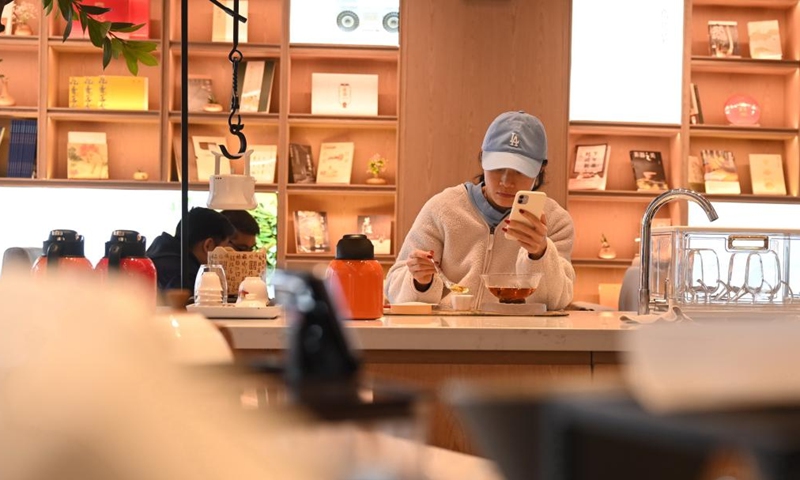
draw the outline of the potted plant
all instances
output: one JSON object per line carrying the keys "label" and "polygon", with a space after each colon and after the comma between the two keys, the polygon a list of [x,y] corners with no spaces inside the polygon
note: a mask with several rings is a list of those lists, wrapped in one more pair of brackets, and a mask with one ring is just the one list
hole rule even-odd
{"label": "potted plant", "polygon": [[14,4],[12,16],[14,27],[14,35],[29,36],[33,34],[33,30],[28,24],[28,22],[36,17],[37,10],[33,3],[27,2],[19,2]]}
{"label": "potted plant", "polygon": [[387,164],[387,160],[377,153],[371,157],[368,163],[368,168],[366,172],[372,174],[372,178],[367,179],[367,184],[379,185],[386,184],[386,179],[380,178],[380,174],[385,171]]}
{"label": "potted plant", "polygon": [[[15,101],[10,95],[8,91],[8,78],[4,74],[0,73],[0,107],[7,106],[11,106],[15,105]],[[1,58],[0,62],[2,62]]]}

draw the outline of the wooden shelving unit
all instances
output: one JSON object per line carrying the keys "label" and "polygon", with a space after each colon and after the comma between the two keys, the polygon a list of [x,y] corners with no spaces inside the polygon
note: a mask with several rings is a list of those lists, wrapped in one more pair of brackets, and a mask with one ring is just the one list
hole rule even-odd
{"label": "wooden shelving unit", "polygon": [[[683,112],[681,125],[662,125],[591,122],[570,123],[568,151],[573,161],[577,144],[608,143],[612,150],[607,191],[568,192],[568,206],[575,222],[576,238],[573,260],[578,277],[575,291],[577,300],[598,301],[597,283],[619,283],[638,248],[633,239],[638,236],[641,218],[647,205],[657,193],[635,191],[628,152],[635,149],[662,151],[669,187],[688,187],[688,156],[699,156],[702,149],[722,149],[734,152],[742,193],[738,195],[707,194],[710,201],[776,204],[800,204],[798,195],[800,176],[800,8],[796,0],[687,0],[684,49]],[[777,153],[783,157],[788,196],[752,195],[748,153]],[[784,59],[768,60],[750,58],[747,30],[747,21],[779,20]],[[709,20],[737,20],[741,58],[714,58],[709,56],[707,24]],[[723,113],[724,102],[737,92],[747,94],[755,98],[763,109],[759,126],[746,127],[729,125]],[[697,83],[705,122],[700,125],[689,124],[690,89],[692,83]],[[686,207],[681,204],[671,204],[658,215],[676,224],[686,224]],[[619,257],[613,261],[596,259],[601,233],[605,234]]]}
{"label": "wooden shelving unit", "polygon": [[[277,61],[269,112],[241,114],[249,144],[271,144],[279,146],[275,184],[257,184],[257,191],[278,195],[278,264],[284,267],[288,262],[310,268],[315,262],[328,262],[333,255],[299,256],[295,252],[292,215],[295,210],[310,209],[328,212],[332,250],[342,234],[352,232],[359,214],[383,214],[396,218],[400,50],[396,47],[358,47],[334,45],[290,45],[288,31],[291,0],[261,0],[249,2],[249,21],[248,42],[239,43],[245,60],[269,58]],[[83,75],[128,75],[124,61],[115,61],[103,72],[100,51],[84,38],[62,39],[65,23],[54,15],[32,25],[37,37],[0,36],[0,50],[3,58],[2,71],[11,77],[11,91],[18,105],[0,109],[0,118],[38,118],[38,154],[37,176],[33,179],[0,178],[1,186],[28,186],[127,189],[180,189],[175,167],[181,132],[180,76],[180,0],[150,0],[150,38],[159,44],[155,54],[160,63],[154,67],[140,66],[139,76],[149,80],[149,108],[145,111],[105,111],[68,108],[68,77]],[[311,73],[370,73],[379,75],[379,115],[375,117],[340,117],[311,115],[311,77]],[[230,96],[231,68],[227,57],[231,45],[211,41],[213,4],[205,0],[190,0],[189,74],[210,76],[217,103],[228,105]],[[289,170],[289,143],[310,144],[316,166],[321,142],[351,141],[356,144],[351,185],[292,185]],[[68,131],[104,131],[108,137],[110,179],[99,181],[71,181],[66,178],[66,144]],[[188,121],[189,135],[225,136],[229,149],[238,149],[238,140],[227,132],[228,111],[218,113],[190,112]],[[366,184],[368,159],[377,152],[388,159],[387,185],[374,186]],[[148,173],[149,181],[134,181],[131,176],[139,169]],[[207,190],[207,184],[191,182],[190,190]],[[391,263],[395,254],[381,257],[381,262]],[[234,172],[243,167],[233,161]],[[393,253],[398,240],[392,239]]]}

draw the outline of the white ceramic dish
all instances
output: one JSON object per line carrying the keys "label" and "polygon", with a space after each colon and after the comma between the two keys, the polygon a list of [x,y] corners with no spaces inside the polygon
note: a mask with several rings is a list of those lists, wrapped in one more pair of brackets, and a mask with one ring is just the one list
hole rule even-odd
{"label": "white ceramic dish", "polygon": [[208,318],[219,319],[275,319],[281,314],[281,308],[277,306],[253,307],[238,307],[234,304],[226,304],[211,306],[202,306],[194,304],[187,305],[187,311],[202,314]]}

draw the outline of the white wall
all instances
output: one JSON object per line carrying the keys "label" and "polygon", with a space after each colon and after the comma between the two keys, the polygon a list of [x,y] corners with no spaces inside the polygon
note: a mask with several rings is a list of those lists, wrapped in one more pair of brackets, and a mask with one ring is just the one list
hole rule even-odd
{"label": "white wall", "polygon": [[573,0],[570,101],[569,121],[594,121],[680,124],[682,99],[681,95],[683,42],[683,0]]}

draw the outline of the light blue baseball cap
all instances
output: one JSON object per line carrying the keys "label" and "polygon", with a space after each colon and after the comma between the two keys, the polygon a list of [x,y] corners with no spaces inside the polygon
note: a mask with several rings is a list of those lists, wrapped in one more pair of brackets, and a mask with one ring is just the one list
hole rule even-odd
{"label": "light blue baseball cap", "polygon": [[547,141],[544,126],[538,118],[522,111],[514,111],[500,114],[490,125],[487,130],[482,145],[482,166],[484,170],[494,170],[508,168],[515,170],[533,179],[539,175],[542,165],[547,161]]}

